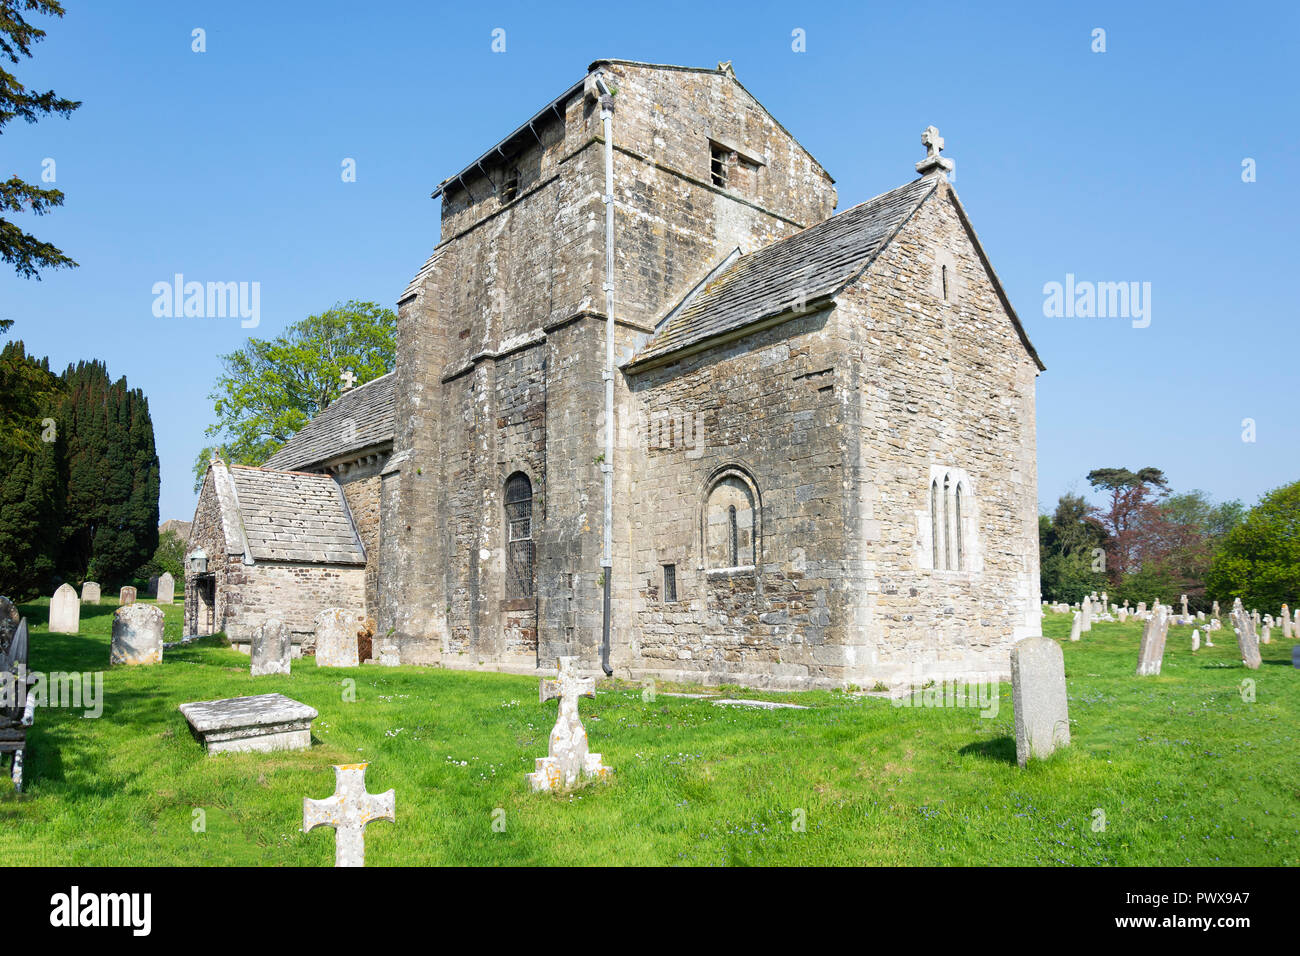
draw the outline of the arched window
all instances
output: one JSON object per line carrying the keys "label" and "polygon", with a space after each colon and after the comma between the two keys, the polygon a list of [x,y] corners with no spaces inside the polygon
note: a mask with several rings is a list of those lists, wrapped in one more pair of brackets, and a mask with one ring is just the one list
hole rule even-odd
{"label": "arched window", "polygon": [[728,469],[710,486],[706,495],[703,519],[703,542],[708,569],[719,569],[752,566],[757,564],[757,541],[759,533],[759,504],[756,490],[748,480],[735,469]]}
{"label": "arched window", "polygon": [[944,539],[943,557],[945,569],[952,569],[952,563],[950,508],[950,485],[949,478],[945,474],[943,488],[943,517]]}
{"label": "arched window", "polygon": [[937,569],[941,568],[940,557],[942,534],[939,518],[939,490],[937,478],[931,482],[930,495],[930,507],[932,542],[932,568]]}
{"label": "arched window", "polygon": [[932,467],[929,493],[930,547],[931,568],[938,571],[979,571],[978,550],[978,501],[971,497],[970,478],[959,468]]}
{"label": "arched window", "polygon": [[965,570],[965,564],[964,557],[962,519],[962,486],[958,484],[954,494],[955,508],[955,523],[954,532],[956,540],[957,562],[957,570]]}
{"label": "arched window", "polygon": [[506,595],[508,599],[531,598],[534,593],[534,549],[532,537],[532,491],[530,479],[524,473],[518,472],[509,477],[506,484],[505,501],[505,511],[507,538],[507,570]]}

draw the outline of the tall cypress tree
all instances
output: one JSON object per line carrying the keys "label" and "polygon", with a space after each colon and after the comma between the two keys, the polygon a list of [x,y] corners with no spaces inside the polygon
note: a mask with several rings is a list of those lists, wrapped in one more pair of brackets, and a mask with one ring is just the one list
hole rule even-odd
{"label": "tall cypress tree", "polygon": [[67,466],[67,489],[64,511],[62,569],[68,576],[80,579],[88,577],[102,582],[122,580],[151,557],[157,546],[159,466],[147,400],[139,389],[130,389],[124,377],[113,383],[103,362],[80,362],[63,374],[66,391],[60,417],[60,430],[65,439]]}
{"label": "tall cypress tree", "polygon": [[0,434],[0,448],[5,466],[0,469],[0,593],[19,600],[47,590],[57,569],[64,491],[61,448],[55,431],[46,427],[58,398],[59,380],[48,371],[48,361],[28,357],[21,341],[7,343],[0,353],[0,386],[4,393],[0,408],[4,427]]}

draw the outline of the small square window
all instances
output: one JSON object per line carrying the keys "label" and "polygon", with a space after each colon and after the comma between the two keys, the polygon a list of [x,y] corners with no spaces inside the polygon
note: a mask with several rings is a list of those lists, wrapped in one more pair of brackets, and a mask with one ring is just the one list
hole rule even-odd
{"label": "small square window", "polygon": [[710,166],[711,178],[713,185],[724,188],[727,186],[730,151],[717,144],[711,144],[711,162]]}
{"label": "small square window", "polygon": [[666,603],[678,601],[677,593],[676,572],[676,568],[675,564],[665,564],[663,567],[663,579],[662,600]]}
{"label": "small square window", "polygon": [[514,200],[518,196],[520,176],[518,168],[514,168],[510,172],[503,185],[500,192],[500,200],[502,204],[508,203]]}

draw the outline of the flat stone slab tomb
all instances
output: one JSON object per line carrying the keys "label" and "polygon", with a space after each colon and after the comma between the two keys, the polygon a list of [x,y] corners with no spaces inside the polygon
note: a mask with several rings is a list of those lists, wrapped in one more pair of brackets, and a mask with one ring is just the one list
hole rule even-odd
{"label": "flat stone slab tomb", "polygon": [[311,744],[311,723],[319,715],[315,709],[278,693],[182,704],[179,709],[210,754],[225,752],[265,752],[283,750],[308,749]]}
{"label": "flat stone slab tomb", "polygon": [[807,706],[788,703],[758,700],[740,699],[719,699],[711,701],[714,706],[731,706],[748,707],[764,709],[808,709]]}

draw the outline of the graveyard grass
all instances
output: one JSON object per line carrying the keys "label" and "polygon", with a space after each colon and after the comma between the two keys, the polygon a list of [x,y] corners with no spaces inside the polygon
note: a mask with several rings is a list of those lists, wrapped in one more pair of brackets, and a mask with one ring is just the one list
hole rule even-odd
{"label": "graveyard grass", "polygon": [[[333,859],[333,832],[300,833],[303,797],[326,797],[334,791],[332,764],[370,761],[366,784],[372,794],[395,787],[397,823],[375,822],[366,833],[367,865],[672,865],[1200,865],[1300,865],[1300,674],[1289,665],[1293,641],[1274,639],[1256,673],[1242,668],[1230,629],[1215,633],[1216,647],[1190,652],[1190,628],[1171,627],[1161,677],[1134,677],[1141,624],[1098,623],[1078,644],[1068,643],[1069,616],[1048,614],[1043,631],[1064,644],[1073,744],[1047,761],[1016,768],[1010,684],[1001,685],[998,716],[988,720],[972,708],[899,708],[878,697],[832,692],[746,695],[796,701],[812,709],[757,711],[659,695],[648,701],[639,686],[601,682],[597,698],[579,704],[593,747],[615,771],[614,782],[563,796],[529,793],[523,777],[545,751],[557,703],[538,704],[536,678],[408,667],[321,670],[310,660],[294,661],[292,676],[249,677],[248,658],[212,639],[167,651],[162,666],[107,669],[113,600],[83,608],[80,635],[49,635],[44,601],[23,607],[31,625],[33,671],[106,671],[104,714],[95,720],[66,709],[38,709],[22,795],[0,780],[0,858],[9,864],[329,866]],[[281,691],[320,710],[309,752],[205,756],[176,707],[183,702]],[[181,604],[166,607],[168,641],[179,636]],[[1243,700],[1244,679],[1255,680],[1255,701]],[[355,680],[356,701],[345,701],[345,680]]]}

